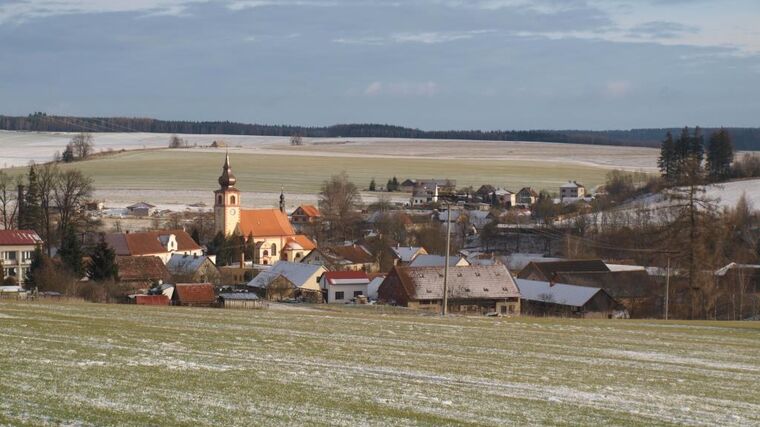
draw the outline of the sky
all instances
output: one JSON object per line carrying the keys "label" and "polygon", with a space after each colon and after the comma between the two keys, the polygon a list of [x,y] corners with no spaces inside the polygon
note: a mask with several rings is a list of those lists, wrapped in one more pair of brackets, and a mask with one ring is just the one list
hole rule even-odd
{"label": "sky", "polygon": [[760,126],[760,0],[181,0],[0,0],[0,114],[24,115],[36,111],[65,115],[150,117],[183,120],[223,120],[270,124],[325,125],[340,123],[385,123],[428,129],[614,129],[681,126]]}

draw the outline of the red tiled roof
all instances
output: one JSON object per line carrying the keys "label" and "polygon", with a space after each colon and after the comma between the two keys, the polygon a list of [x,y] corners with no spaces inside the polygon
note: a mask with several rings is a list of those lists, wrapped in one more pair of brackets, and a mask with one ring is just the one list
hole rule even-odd
{"label": "red tiled roof", "polygon": [[333,285],[338,284],[358,284],[356,283],[365,284],[370,280],[366,273],[362,272],[354,271],[332,271],[324,273],[324,280]]}
{"label": "red tiled roof", "polygon": [[321,213],[317,207],[313,205],[301,205],[296,211],[297,213],[299,209],[301,211],[303,215],[310,217],[321,217]]}
{"label": "red tiled roof", "polygon": [[316,244],[309,239],[309,238],[304,235],[295,235],[288,238],[289,241],[293,241],[299,245],[305,250],[310,251],[316,248]]}
{"label": "red tiled roof", "polygon": [[38,236],[36,232],[32,230],[0,230],[0,245],[37,245],[43,243],[42,239]]}
{"label": "red tiled roof", "polygon": [[241,234],[246,237],[250,234],[257,238],[272,236],[291,236],[295,234],[294,230],[287,217],[284,213],[277,209],[258,209],[254,210],[241,210],[240,230]]}
{"label": "red tiled roof", "polygon": [[201,249],[188,233],[183,230],[163,230],[156,231],[129,233],[113,233],[105,235],[105,239],[109,246],[114,249],[117,255],[128,256],[134,256],[154,254],[168,252],[161,242],[161,237],[170,235],[174,235],[177,242],[177,252],[183,252],[196,251]]}
{"label": "red tiled roof", "polygon": [[332,246],[324,249],[334,254],[355,264],[372,263],[374,260],[371,254],[362,246],[353,244],[355,245],[339,246]]}
{"label": "red tiled roof", "polygon": [[171,276],[168,270],[160,258],[155,256],[118,256],[116,261],[119,269],[119,280],[126,282],[136,282],[140,281],[145,282],[170,281]]}
{"label": "red tiled roof", "polygon": [[206,284],[175,284],[175,291],[181,304],[212,304],[216,302],[216,298],[213,284],[204,283]]}

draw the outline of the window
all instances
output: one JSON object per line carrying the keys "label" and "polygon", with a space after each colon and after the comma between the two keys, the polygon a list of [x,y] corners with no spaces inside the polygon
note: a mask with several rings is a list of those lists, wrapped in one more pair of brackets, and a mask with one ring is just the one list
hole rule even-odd
{"label": "window", "polygon": [[276,256],[277,254],[277,248],[276,244],[273,243],[271,246],[271,252],[272,256]]}
{"label": "window", "polygon": [[16,259],[16,252],[14,251],[8,251],[3,253],[3,259],[7,261],[15,261]]}
{"label": "window", "polygon": [[353,297],[358,297],[363,295],[363,291],[354,291],[353,293]]}
{"label": "window", "polygon": [[219,195],[217,199],[217,203],[218,205],[222,205],[223,203],[223,196],[221,195]]}
{"label": "window", "polygon": [[236,205],[236,198],[233,194],[230,199],[230,203],[234,205],[235,203]]}
{"label": "window", "polygon": [[266,250],[264,250],[262,254],[262,256],[266,257],[269,256],[269,252]]}
{"label": "window", "polygon": [[23,262],[27,262],[31,260],[33,252],[31,251],[23,251],[22,254],[22,260]]}
{"label": "window", "polygon": [[335,300],[343,300],[344,298],[344,292],[342,291],[338,291],[336,292],[335,293]]}

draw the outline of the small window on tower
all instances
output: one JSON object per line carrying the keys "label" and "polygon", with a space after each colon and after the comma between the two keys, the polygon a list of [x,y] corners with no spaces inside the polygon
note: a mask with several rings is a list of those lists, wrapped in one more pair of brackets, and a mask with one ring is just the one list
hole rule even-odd
{"label": "small window on tower", "polygon": [[236,204],[236,197],[233,195],[230,200],[232,205]]}
{"label": "small window on tower", "polygon": [[221,205],[222,203],[223,205],[223,199],[222,195],[219,195],[218,197],[217,204]]}

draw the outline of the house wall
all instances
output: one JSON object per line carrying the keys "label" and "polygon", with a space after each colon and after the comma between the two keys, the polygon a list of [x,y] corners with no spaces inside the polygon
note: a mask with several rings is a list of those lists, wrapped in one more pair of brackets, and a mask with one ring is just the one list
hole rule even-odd
{"label": "house wall", "polygon": [[[355,297],[353,292],[361,292],[362,295],[367,295],[367,284],[359,285],[354,285],[342,284],[340,285],[327,285],[327,303],[344,303],[349,301]],[[341,300],[336,299],[336,292],[344,292],[344,296]]]}
{"label": "house wall", "polygon": [[2,265],[2,280],[10,276],[14,276],[19,284],[23,284],[29,268],[31,264],[31,257],[35,249],[36,245],[5,245],[0,247],[0,262]]}

